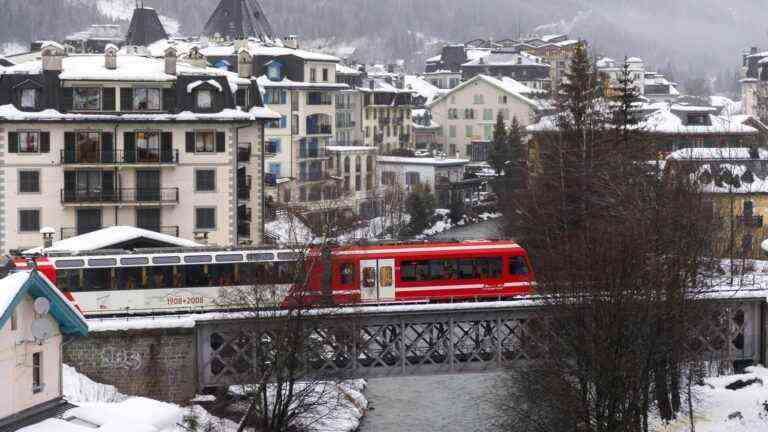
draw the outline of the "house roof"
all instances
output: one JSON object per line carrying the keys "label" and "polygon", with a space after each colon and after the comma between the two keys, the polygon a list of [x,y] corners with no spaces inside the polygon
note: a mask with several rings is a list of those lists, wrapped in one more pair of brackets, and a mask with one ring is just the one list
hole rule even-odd
{"label": "house roof", "polygon": [[257,0],[221,0],[204,27],[204,34],[210,36],[217,34],[232,39],[236,39],[240,37],[257,37],[263,39],[272,39],[276,36],[270,23]]}
{"label": "house roof", "polygon": [[113,226],[92,232],[56,242],[49,248],[38,247],[24,251],[24,254],[63,252],[75,253],[103,249],[113,249],[120,245],[130,242],[145,241],[176,247],[198,247],[203,246],[196,242],[156,232],[129,226]]}
{"label": "house roof", "polygon": [[146,46],[159,40],[167,38],[168,35],[161,22],[155,10],[151,8],[137,7],[134,11],[130,25],[125,40],[126,45],[141,46]]}
{"label": "house roof", "polygon": [[533,92],[530,88],[510,78],[505,77],[500,80],[483,74],[479,74],[469,80],[462,83],[445,94],[429,103],[428,107],[432,107],[447,99],[452,93],[460,91],[466,87],[477,81],[484,81],[504,92],[520,100],[535,109],[539,109],[540,105],[533,100],[521,94],[521,90],[527,89]]}
{"label": "house roof", "polygon": [[376,160],[380,163],[399,164],[445,166],[454,166],[465,165],[471,161],[464,159],[437,158],[415,157],[380,156],[379,156]]}
{"label": "house roof", "polygon": [[462,66],[468,67],[479,66],[513,66],[517,65],[534,66],[550,69],[550,65],[543,63],[538,57],[522,52],[519,53],[492,53],[487,56],[474,59],[462,64]]}
{"label": "house roof", "polygon": [[0,329],[9,320],[13,312],[25,295],[29,295],[34,299],[45,296],[50,302],[50,314],[59,324],[61,334],[78,334],[85,337],[88,333],[88,326],[84,317],[68,299],[40,272],[33,270],[31,271],[20,271],[12,273],[0,280]]}

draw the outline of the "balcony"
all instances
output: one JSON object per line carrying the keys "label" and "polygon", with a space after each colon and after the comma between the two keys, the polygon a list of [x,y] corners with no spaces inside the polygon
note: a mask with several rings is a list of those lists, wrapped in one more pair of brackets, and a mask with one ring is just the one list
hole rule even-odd
{"label": "balcony", "polygon": [[356,122],[352,121],[342,122],[344,121],[337,121],[336,127],[339,128],[343,129],[348,128],[355,128],[356,126]]}
{"label": "balcony", "polygon": [[[180,229],[179,226],[162,226],[157,229],[147,228],[143,228],[152,231],[176,237],[179,237],[180,233]],[[87,232],[78,233],[77,227],[61,227],[60,230],[60,240],[64,240],[79,235],[84,234]],[[88,232],[99,230],[108,227],[94,227],[96,228],[89,229]]]}
{"label": "balcony", "polygon": [[744,227],[755,228],[763,228],[763,215],[740,215],[736,217],[736,225]]}
{"label": "balcony", "polygon": [[299,159],[321,159],[329,157],[325,148],[313,147],[306,147],[300,146]]}
{"label": "balcony", "polygon": [[61,164],[66,165],[174,165],[178,164],[179,154],[178,150],[165,151],[142,149],[137,149],[134,151],[126,152],[122,150],[112,151],[100,151],[82,152],[61,150]]}
{"label": "balcony", "polygon": [[324,181],[331,179],[332,178],[319,170],[308,170],[310,171],[299,172],[299,182],[304,183]]}
{"label": "balcony", "polygon": [[249,174],[244,177],[239,177],[238,182],[237,191],[238,199],[245,200],[250,199],[250,194],[252,186],[252,178]]}
{"label": "balcony", "polygon": [[329,135],[333,134],[333,128],[331,124],[313,125],[307,124],[306,135]]}
{"label": "balcony", "polygon": [[179,188],[173,188],[143,189],[130,188],[124,188],[120,189],[60,189],[60,195],[61,203],[69,205],[88,204],[110,204],[114,205],[127,204],[133,204],[137,205],[148,204],[177,204],[179,201]]}

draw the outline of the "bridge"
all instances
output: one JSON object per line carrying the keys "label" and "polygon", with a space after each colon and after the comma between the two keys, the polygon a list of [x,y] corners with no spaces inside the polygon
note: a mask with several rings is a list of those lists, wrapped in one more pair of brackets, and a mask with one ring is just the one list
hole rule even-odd
{"label": "bridge", "polygon": [[[302,317],[306,342],[302,367],[308,375],[367,378],[497,371],[517,361],[536,360],[528,357],[528,348],[543,336],[536,328],[536,314],[543,307],[536,301],[525,300],[514,302],[393,306],[341,311],[332,315]],[[245,382],[253,375],[252,367],[264,361],[271,339],[278,336],[285,321],[267,318],[259,321],[235,319],[198,320],[195,327],[198,388],[220,387]],[[712,299],[716,304],[712,318],[696,331],[697,336],[692,343],[700,350],[712,353],[729,362],[760,363],[765,359],[765,296],[741,295]]]}

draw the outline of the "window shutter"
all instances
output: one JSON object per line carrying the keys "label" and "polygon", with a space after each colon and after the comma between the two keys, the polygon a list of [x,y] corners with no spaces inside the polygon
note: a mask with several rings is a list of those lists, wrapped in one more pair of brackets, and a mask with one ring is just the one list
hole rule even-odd
{"label": "window shutter", "polygon": [[162,132],[161,137],[161,162],[167,163],[174,162],[173,153],[173,146],[172,142],[173,140],[173,136],[172,132]]}
{"label": "window shutter", "polygon": [[194,153],[195,151],[195,133],[193,132],[186,132],[186,152],[189,153]]}
{"label": "window shutter", "polygon": [[162,107],[163,111],[171,112],[175,112],[176,98],[175,89],[163,89],[162,94]]}
{"label": "window shutter", "polygon": [[120,95],[121,107],[121,111],[133,111],[133,88],[121,88]]}
{"label": "window shutter", "polygon": [[43,153],[49,153],[50,151],[50,132],[41,132],[40,135],[40,152]]}
{"label": "window shutter", "polygon": [[18,153],[19,141],[18,133],[16,132],[9,132],[8,135],[8,152],[11,153]]}
{"label": "window shutter", "polygon": [[217,132],[216,135],[216,152],[226,152],[225,134],[224,132]]}
{"label": "window shutter", "polygon": [[63,110],[66,111],[71,111],[73,108],[73,100],[74,98],[73,93],[73,89],[71,88],[64,88],[63,91]]}
{"label": "window shutter", "polygon": [[102,89],[103,99],[103,111],[116,111],[116,93],[115,88],[111,87],[107,87]]}
{"label": "window shutter", "polygon": [[127,163],[135,162],[136,156],[135,133],[131,132],[124,132],[124,144],[123,142],[124,149],[124,161]]}
{"label": "window shutter", "polygon": [[115,159],[114,158],[114,137],[113,133],[109,132],[103,132],[101,138],[101,158],[103,163],[113,163]]}

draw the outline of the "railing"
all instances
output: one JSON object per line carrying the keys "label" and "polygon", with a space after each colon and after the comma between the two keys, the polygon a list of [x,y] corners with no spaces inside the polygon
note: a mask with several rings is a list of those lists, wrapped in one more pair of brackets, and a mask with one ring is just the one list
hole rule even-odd
{"label": "railing", "polygon": [[324,158],[328,157],[326,149],[317,147],[310,148],[306,148],[300,147],[299,156],[300,159],[313,159]]}
{"label": "railing", "polygon": [[307,171],[299,173],[299,182],[315,182],[325,180],[329,178],[329,177],[325,175],[322,171]]}
{"label": "railing", "polygon": [[[102,229],[108,227],[95,227],[92,229],[84,230],[84,232],[78,233],[78,229],[75,227],[61,227],[60,230],[60,239],[64,240],[75,236]],[[179,226],[160,226],[159,229],[143,227],[141,228],[156,232],[176,237],[179,237],[180,233],[180,229]]]}
{"label": "railing", "polygon": [[341,121],[337,121],[336,127],[339,128],[352,128],[356,127],[356,122],[352,121],[345,122]]}
{"label": "railing", "polygon": [[138,149],[128,152],[122,150],[108,151],[73,151],[61,150],[61,164],[66,165],[105,164],[178,164],[179,156],[179,150],[167,150],[161,151],[157,149]]}
{"label": "railing", "polygon": [[272,142],[266,142],[264,145],[264,153],[268,155],[273,155],[278,153],[278,146],[276,143]]}
{"label": "railing", "polygon": [[307,129],[306,133],[309,135],[314,135],[318,134],[329,135],[333,133],[333,127],[329,123],[325,125],[317,125],[313,126],[307,125]]}
{"label": "railing", "polygon": [[736,217],[736,224],[740,226],[750,227],[755,228],[759,228],[763,227],[763,215],[752,215],[751,217],[747,215],[740,215]]}
{"label": "railing", "polygon": [[60,194],[61,202],[65,204],[98,203],[144,203],[148,202],[159,203],[179,203],[179,188],[148,188],[144,189],[130,188],[123,188],[121,189],[61,189]]}

